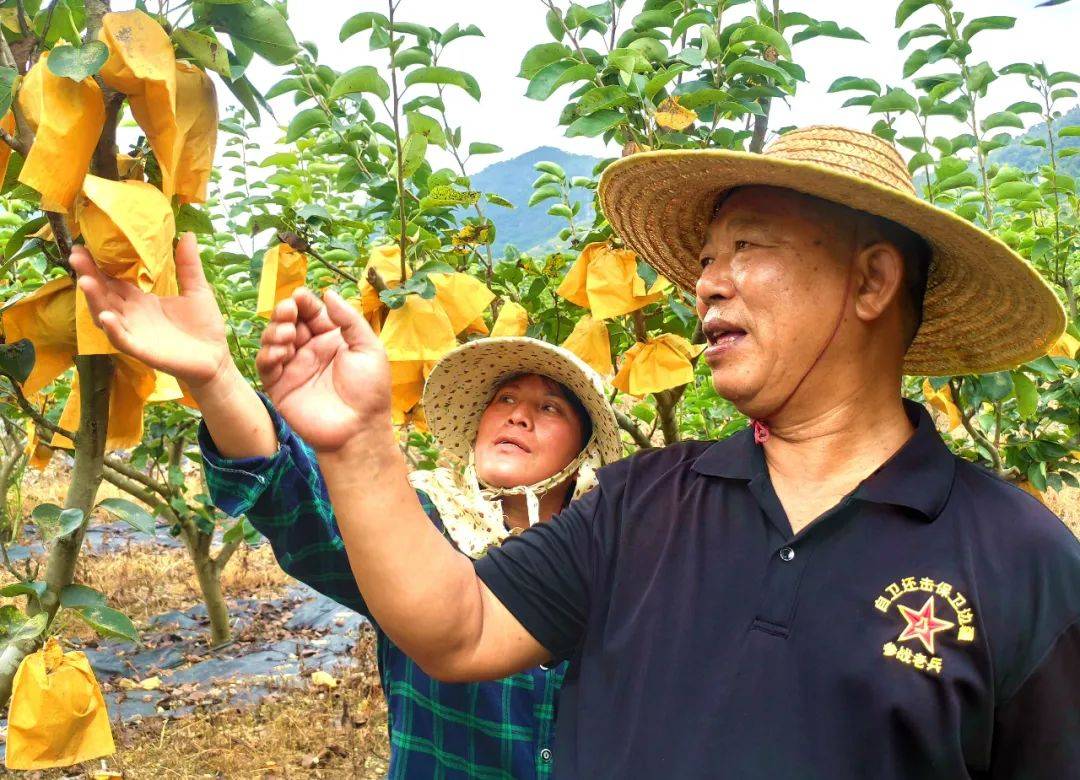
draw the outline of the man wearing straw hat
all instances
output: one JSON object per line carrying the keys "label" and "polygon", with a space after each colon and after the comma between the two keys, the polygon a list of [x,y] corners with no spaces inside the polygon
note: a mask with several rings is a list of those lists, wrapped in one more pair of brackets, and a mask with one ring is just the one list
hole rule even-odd
{"label": "man wearing straw hat", "polygon": [[[454,552],[419,507],[388,423],[389,377],[382,346],[361,317],[332,292],[320,311],[340,326],[341,344],[331,358],[371,377],[363,386],[339,389],[344,405],[337,446],[318,453],[339,526],[365,602],[384,630],[432,675],[449,681],[495,678],[545,662],[570,660],[560,705],[555,752],[557,778],[1075,778],[1080,764],[1080,545],[1039,501],[948,452],[923,408],[900,398],[903,373],[952,374],[1001,370],[1041,355],[1065,327],[1061,305],[1033,269],[994,238],[956,216],[918,200],[903,161],[892,146],[873,136],[840,128],[810,128],[785,134],[763,156],[717,150],[646,152],[610,165],[599,184],[603,209],[618,235],[671,280],[696,293],[715,386],[756,424],[723,442],[691,442],[643,453],[599,471],[599,488],[473,563]],[[310,360],[301,343],[292,359]]]}

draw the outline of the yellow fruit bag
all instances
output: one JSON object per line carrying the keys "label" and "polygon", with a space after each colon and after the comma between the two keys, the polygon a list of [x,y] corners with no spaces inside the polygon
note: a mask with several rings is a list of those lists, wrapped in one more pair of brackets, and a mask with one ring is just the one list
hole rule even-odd
{"label": "yellow fruit bag", "polygon": [[607,377],[613,372],[609,333],[606,324],[601,320],[596,320],[585,314],[578,322],[569,337],[563,342],[562,346],[579,357],[602,376]]}
{"label": "yellow fruit bag", "polygon": [[25,657],[14,676],[10,706],[5,766],[9,769],[28,770],[62,767],[114,754],[115,748],[105,702],[86,656],[80,652],[64,652],[55,638],[49,638],[43,649]]}
{"label": "yellow fruit bag", "polygon": [[258,316],[269,319],[276,304],[288,297],[297,289],[303,285],[307,274],[308,260],[306,254],[297,251],[282,242],[270,248],[264,254],[259,286],[256,310]]}
{"label": "yellow fruit bag", "polygon": [[104,123],[105,111],[101,90],[92,78],[79,82],[53,74],[47,67],[48,52],[44,52],[27,74],[18,93],[18,102],[30,126],[35,132],[35,138],[19,175],[19,181],[39,192],[43,210],[66,213],[70,209],[86,175]]}
{"label": "yellow fruit bag", "polygon": [[491,337],[505,336],[514,337],[526,336],[528,327],[528,314],[524,307],[514,301],[507,301],[502,306],[491,330]]}
{"label": "yellow fruit bag", "polygon": [[703,350],[706,345],[695,345],[677,334],[664,334],[647,342],[638,342],[625,353],[622,365],[611,383],[620,391],[639,397],[684,385],[694,380],[694,368],[691,360]]}
{"label": "yellow fruit bag", "polygon": [[99,39],[109,47],[109,56],[99,74],[104,83],[127,96],[133,116],[144,131],[158,161],[162,174],[162,189],[168,198],[176,192],[175,182],[177,154],[176,145],[180,141],[177,118],[177,67],[173,47],[168,35],[154,19],[141,10],[107,13],[103,18]]}

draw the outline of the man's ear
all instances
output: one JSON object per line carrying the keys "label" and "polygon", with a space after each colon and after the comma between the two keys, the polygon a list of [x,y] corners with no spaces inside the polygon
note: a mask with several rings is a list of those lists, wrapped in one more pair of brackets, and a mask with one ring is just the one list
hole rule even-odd
{"label": "man's ear", "polygon": [[858,317],[865,322],[870,322],[878,319],[902,293],[905,266],[903,256],[895,245],[886,241],[879,241],[865,247],[859,251],[854,260],[855,271],[860,281],[855,297],[855,310]]}

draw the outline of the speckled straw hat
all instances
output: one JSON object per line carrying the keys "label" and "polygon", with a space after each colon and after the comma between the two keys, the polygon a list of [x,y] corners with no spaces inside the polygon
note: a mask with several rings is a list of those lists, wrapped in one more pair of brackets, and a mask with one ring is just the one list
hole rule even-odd
{"label": "speckled straw hat", "polygon": [[584,450],[595,449],[604,465],[623,457],[617,421],[606,397],[603,382],[596,372],[568,350],[539,340],[525,337],[492,337],[469,342],[448,353],[435,365],[425,384],[423,404],[429,427],[443,449],[466,462],[473,449],[480,419],[500,383],[510,376],[533,373],[550,378],[564,385],[582,402],[592,421],[594,435]]}
{"label": "speckled straw hat", "polygon": [[922,236],[930,245],[933,257],[924,305],[923,322],[905,358],[905,374],[948,375],[991,372],[1006,369],[1041,356],[1059,338],[1066,325],[1064,309],[1047,283],[1026,261],[993,236],[960,217],[919,199],[904,160],[890,143],[876,136],[842,127],[816,126],[787,132],[760,154],[718,150],[664,150],[634,154],[610,165],[600,178],[599,195],[604,214],[622,240],[671,281],[692,292],[700,271],[698,254],[720,195],[738,186],[765,185],[792,189],[892,220]]}

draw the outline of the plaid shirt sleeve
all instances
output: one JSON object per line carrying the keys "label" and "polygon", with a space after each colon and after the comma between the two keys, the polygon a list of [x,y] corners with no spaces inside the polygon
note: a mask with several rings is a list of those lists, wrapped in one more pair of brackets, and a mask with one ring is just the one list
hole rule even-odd
{"label": "plaid shirt sleeve", "polygon": [[[198,438],[211,497],[216,506],[230,516],[245,516],[259,532],[268,539],[279,564],[285,572],[345,606],[370,617],[353,575],[334,515],[324,480],[312,449],[295,433],[267,399],[260,394],[275,427],[280,448],[273,456],[236,459],[225,458],[217,449],[204,423],[200,425]],[[437,522],[434,508],[425,494],[418,493],[423,509]]]}

